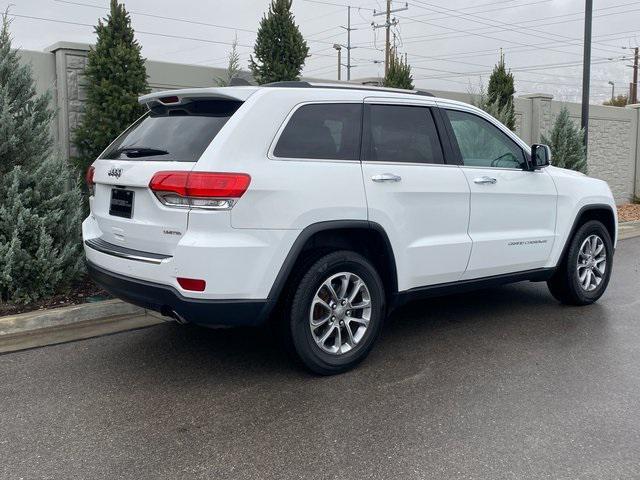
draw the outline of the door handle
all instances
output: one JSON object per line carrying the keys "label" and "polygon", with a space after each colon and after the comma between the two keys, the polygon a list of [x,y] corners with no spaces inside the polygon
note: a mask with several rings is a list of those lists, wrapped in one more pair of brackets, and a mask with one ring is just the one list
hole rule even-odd
{"label": "door handle", "polygon": [[397,175],[389,173],[383,173],[385,174],[381,174],[375,175],[371,177],[372,181],[377,182],[397,182],[401,181],[401,177]]}
{"label": "door handle", "polygon": [[487,176],[483,176],[474,179],[473,182],[477,184],[493,184],[497,183],[497,179],[492,177]]}

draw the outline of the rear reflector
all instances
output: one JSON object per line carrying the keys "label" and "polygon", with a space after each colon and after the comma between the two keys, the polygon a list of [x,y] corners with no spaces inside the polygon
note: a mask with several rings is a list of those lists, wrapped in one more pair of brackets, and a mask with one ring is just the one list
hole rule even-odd
{"label": "rear reflector", "polygon": [[90,193],[90,195],[93,195],[95,182],[94,181],[95,166],[90,166],[87,170],[85,178],[85,181],[88,189]]}
{"label": "rear reflector", "polygon": [[227,209],[232,207],[235,199],[240,198],[246,191],[252,178],[248,175],[241,173],[197,172],[173,171],[162,171],[155,173],[148,186],[164,204],[171,206],[216,209]]}
{"label": "rear reflector", "polygon": [[179,284],[183,289],[193,291],[197,291],[201,292],[205,290],[206,284],[205,280],[199,279],[194,279],[178,277],[177,280]]}

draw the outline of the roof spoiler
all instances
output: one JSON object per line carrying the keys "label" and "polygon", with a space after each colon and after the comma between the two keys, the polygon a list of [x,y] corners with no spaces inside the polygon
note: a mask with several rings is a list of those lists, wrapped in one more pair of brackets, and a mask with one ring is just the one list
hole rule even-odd
{"label": "roof spoiler", "polygon": [[170,90],[155,92],[139,97],[138,102],[143,105],[145,105],[149,108],[154,105],[165,105],[169,106],[185,104],[196,99],[210,99],[231,100],[245,102],[257,89],[257,87],[237,86],[233,87],[209,88],[197,88]]}

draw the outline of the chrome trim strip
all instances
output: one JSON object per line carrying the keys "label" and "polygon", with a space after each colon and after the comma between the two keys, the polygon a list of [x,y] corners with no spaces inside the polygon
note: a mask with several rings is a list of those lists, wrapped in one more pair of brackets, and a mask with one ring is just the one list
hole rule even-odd
{"label": "chrome trim strip", "polygon": [[160,264],[165,262],[172,258],[172,256],[140,251],[124,247],[111,244],[99,238],[86,240],[84,242],[86,246],[101,253],[121,258],[155,264]]}

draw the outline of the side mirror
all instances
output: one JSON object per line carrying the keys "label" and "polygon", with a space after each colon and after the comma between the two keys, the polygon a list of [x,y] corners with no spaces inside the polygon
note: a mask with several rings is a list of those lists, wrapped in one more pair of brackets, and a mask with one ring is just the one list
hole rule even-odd
{"label": "side mirror", "polygon": [[551,151],[549,146],[541,144],[535,144],[531,146],[531,157],[532,169],[536,169],[545,167],[551,164]]}

